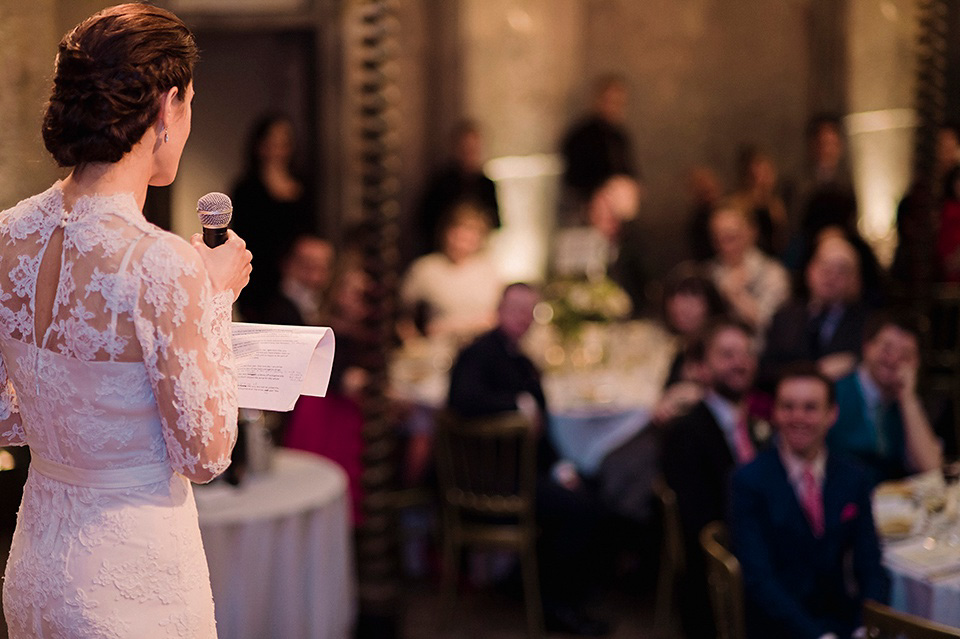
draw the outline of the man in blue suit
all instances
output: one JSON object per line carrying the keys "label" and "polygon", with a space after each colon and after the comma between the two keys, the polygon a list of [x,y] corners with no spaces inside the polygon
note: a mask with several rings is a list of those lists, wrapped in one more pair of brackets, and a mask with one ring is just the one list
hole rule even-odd
{"label": "man in blue suit", "polygon": [[798,639],[833,639],[850,637],[860,625],[860,613],[864,599],[886,600],[890,581],[881,564],[881,554],[872,516],[869,479],[863,468],[853,460],[826,450],[826,436],[838,415],[833,384],[812,366],[788,370],[778,384],[772,417],[779,434],[778,445],[767,450],[733,475],[730,520],[733,548],[742,568],[749,638],[788,637]]}

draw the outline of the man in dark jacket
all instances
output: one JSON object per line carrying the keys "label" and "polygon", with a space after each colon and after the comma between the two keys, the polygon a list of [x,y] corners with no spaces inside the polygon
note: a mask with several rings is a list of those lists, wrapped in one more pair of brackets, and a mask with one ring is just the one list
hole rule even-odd
{"label": "man in dark jacket", "polygon": [[783,368],[793,363],[804,361],[814,361],[822,373],[831,379],[838,380],[853,371],[859,362],[867,310],[861,300],[860,260],[855,248],[840,234],[832,234],[821,239],[806,270],[805,277],[807,296],[787,301],[776,313],[767,332],[765,349],[760,365],[759,386],[771,391]]}
{"label": "man in dark jacket", "polygon": [[777,446],[760,454],[756,460],[737,471],[733,478],[730,519],[733,547],[742,567],[749,638],[778,637],[808,639],[848,637],[860,626],[864,599],[886,600],[890,583],[881,562],[881,553],[872,515],[870,495],[872,486],[866,473],[853,459],[826,448],[826,434],[837,419],[838,412],[833,383],[811,366],[789,369],[778,384],[772,418],[780,436]]}
{"label": "man in dark jacket", "polygon": [[707,588],[704,555],[699,544],[700,531],[711,521],[726,519],[730,476],[736,467],[750,461],[766,442],[769,425],[751,416],[748,396],[753,384],[757,363],[750,329],[739,320],[723,318],[709,325],[703,332],[704,363],[711,381],[705,397],[686,414],[668,424],[662,448],[661,469],[667,483],[676,493],[686,553],[686,570],[680,582],[680,601],[684,632],[689,639],[707,639],[715,636]]}
{"label": "man in dark jacket", "polygon": [[539,562],[545,618],[548,629],[580,635],[599,636],[609,632],[607,624],[588,616],[583,609],[584,600],[590,594],[597,568],[595,548],[601,513],[598,499],[584,484],[571,462],[560,459],[550,442],[547,424],[547,408],[538,370],[519,348],[519,342],[532,323],[534,307],[540,299],[538,293],[526,284],[516,283],[506,287],[498,308],[498,327],[480,336],[460,353],[452,369],[448,405],[451,410],[464,417],[479,417],[504,412],[519,411],[530,417],[534,427],[539,429],[538,462],[539,473],[536,491],[536,516],[541,535],[538,541]]}

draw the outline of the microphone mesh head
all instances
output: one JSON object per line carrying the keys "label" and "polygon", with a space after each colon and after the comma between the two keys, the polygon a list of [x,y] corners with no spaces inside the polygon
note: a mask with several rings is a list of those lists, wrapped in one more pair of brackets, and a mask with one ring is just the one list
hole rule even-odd
{"label": "microphone mesh head", "polygon": [[227,227],[232,217],[232,201],[227,195],[217,192],[212,192],[205,195],[198,200],[197,207],[197,211],[201,226],[205,228],[223,228]]}

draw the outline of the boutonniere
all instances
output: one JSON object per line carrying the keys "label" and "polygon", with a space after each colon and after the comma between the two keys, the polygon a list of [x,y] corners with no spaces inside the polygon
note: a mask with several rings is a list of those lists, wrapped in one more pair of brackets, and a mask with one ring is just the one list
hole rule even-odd
{"label": "boutonniere", "polygon": [[770,423],[764,419],[759,419],[754,422],[753,432],[756,441],[760,443],[766,443],[770,438],[772,434],[772,428]]}
{"label": "boutonniere", "polygon": [[854,503],[847,503],[843,508],[841,512],[840,518],[841,524],[852,520],[856,518],[858,514],[858,506]]}

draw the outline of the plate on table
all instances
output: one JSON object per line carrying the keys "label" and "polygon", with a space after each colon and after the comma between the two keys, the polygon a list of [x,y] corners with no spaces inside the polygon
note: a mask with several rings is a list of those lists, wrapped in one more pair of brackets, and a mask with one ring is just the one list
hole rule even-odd
{"label": "plate on table", "polygon": [[878,534],[885,540],[894,540],[905,539],[920,533],[925,519],[924,514],[912,496],[907,496],[901,492],[882,492],[878,491],[874,497],[873,503],[874,519]]}

